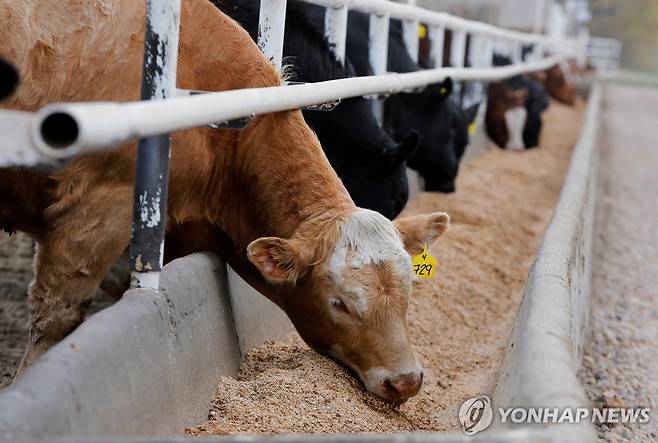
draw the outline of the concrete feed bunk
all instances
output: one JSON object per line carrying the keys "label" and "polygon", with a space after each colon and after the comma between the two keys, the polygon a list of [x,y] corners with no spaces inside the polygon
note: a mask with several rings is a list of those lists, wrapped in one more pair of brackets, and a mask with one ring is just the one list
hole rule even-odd
{"label": "concrete feed bunk", "polygon": [[571,153],[580,133],[583,107],[571,108],[555,103],[546,114],[546,130],[542,148],[519,153],[493,149],[471,160],[461,168],[456,194],[421,194],[409,203],[402,216],[444,210],[452,216],[451,228],[432,251],[440,266],[435,280],[415,280],[408,317],[411,338],[424,370],[424,383],[420,393],[397,409],[364,391],[359,381],[337,364],[313,353],[294,335],[288,342],[267,344],[249,353],[237,380],[231,377],[223,378],[210,411],[211,419],[188,431],[193,434],[344,432],[459,431],[456,413],[464,399],[492,392],[528,271],[559,194]]}
{"label": "concrete feed bunk", "polygon": [[[0,394],[0,411],[11,410],[11,414],[0,414],[0,437],[66,435],[162,435],[182,433],[186,426],[191,434],[253,432],[269,434],[278,432],[433,431],[458,431],[456,412],[464,398],[493,392],[523,288],[526,275],[558,197],[571,152],[579,136],[583,106],[573,109],[554,104],[547,113],[543,148],[522,153],[492,150],[464,164],[455,195],[422,194],[408,205],[407,214],[444,209],[453,216],[454,226],[434,252],[441,268],[435,280],[415,283],[409,317],[412,339],[425,368],[426,378],[422,393],[397,409],[365,392],[359,382],[338,365],[313,353],[295,337],[259,347],[250,352],[236,380],[234,375],[242,352],[264,337],[244,338],[246,328],[232,327],[237,311],[248,320],[250,308],[240,310],[240,297],[218,299],[213,291],[229,292],[222,265],[210,257],[198,256],[183,259],[168,266],[165,294],[133,294],[89,320],[26,373],[21,381]],[[195,263],[194,288],[189,289],[188,261]],[[208,414],[208,402],[218,386],[218,393],[210,406],[210,421],[200,423]],[[264,306],[254,320],[261,321],[270,307]]]}

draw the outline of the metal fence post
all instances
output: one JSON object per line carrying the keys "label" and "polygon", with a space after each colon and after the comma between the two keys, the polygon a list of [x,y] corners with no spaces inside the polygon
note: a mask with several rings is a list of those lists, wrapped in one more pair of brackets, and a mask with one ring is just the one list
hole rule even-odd
{"label": "metal fence post", "polygon": [[325,18],[325,35],[332,51],[333,51],[335,57],[343,66],[345,61],[346,42],[347,34],[348,10],[347,4],[336,8],[326,7]]}
{"label": "metal fence post", "polygon": [[405,46],[413,62],[417,64],[419,60],[419,30],[420,22],[416,20],[408,21],[402,21],[403,33],[403,38]]}
{"label": "metal fence post", "polygon": [[[387,73],[388,48],[389,28],[389,14],[383,15],[371,15],[369,21],[369,59],[374,75],[382,75]],[[380,124],[383,122],[383,100],[379,99],[374,99],[372,103],[374,114]]]}
{"label": "metal fence post", "polygon": [[[459,30],[453,30],[451,44],[450,61],[452,66],[458,68],[464,67],[466,43],[466,32]],[[454,96],[458,98],[461,96],[462,82],[455,81],[454,84]],[[460,103],[461,100],[457,99]]]}
{"label": "metal fence post", "polygon": [[[170,153],[170,134],[141,139],[138,144],[133,210],[132,235],[130,249],[131,277],[131,287],[159,288],[159,276],[163,263],[164,240],[167,211],[167,195]],[[181,0],[148,0],[147,4],[142,85],[141,100],[161,100],[176,94],[176,72]]]}
{"label": "metal fence post", "polygon": [[518,64],[523,62],[523,43],[519,42],[510,42],[512,49],[512,61],[514,64]]}
{"label": "metal fence post", "polygon": [[[470,66],[474,68],[482,68],[485,62],[484,58],[486,38],[482,33],[475,33],[471,35],[471,43],[468,56],[469,58]],[[464,106],[470,106],[477,103],[481,103],[483,101],[484,89],[484,82],[478,80],[471,82],[470,95],[467,101],[465,97]]]}
{"label": "metal fence post", "polygon": [[282,64],[286,12],[287,0],[261,0],[260,5],[258,34],[257,41],[258,46],[262,52],[266,55],[272,64],[281,72]]}
{"label": "metal fence post", "polygon": [[437,68],[442,67],[443,63],[443,56],[445,33],[445,26],[430,26],[429,29],[428,36],[430,43],[430,66],[433,68]]}

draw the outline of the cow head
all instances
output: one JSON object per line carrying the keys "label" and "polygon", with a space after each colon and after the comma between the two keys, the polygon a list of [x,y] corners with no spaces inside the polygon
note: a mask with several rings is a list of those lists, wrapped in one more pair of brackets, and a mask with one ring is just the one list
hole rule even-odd
{"label": "cow head", "polygon": [[421,137],[418,153],[410,159],[409,166],[418,171],[424,177],[428,190],[447,192],[453,192],[455,179],[457,175],[459,163],[465,147],[460,141],[458,131],[455,125],[455,105],[450,99],[453,89],[453,81],[448,77],[443,82],[429,86],[419,93],[403,93],[392,96],[387,101],[385,117],[385,124],[397,139],[410,130],[415,129],[420,133]]}
{"label": "cow head", "polygon": [[422,370],[415,358],[409,339],[406,318],[413,277],[410,256],[419,254],[425,245],[430,246],[448,228],[449,218],[446,213],[436,213],[390,221],[377,212],[359,208],[340,214],[306,223],[305,233],[298,233],[289,239],[273,237],[256,239],[247,248],[249,259],[270,283],[289,286],[278,302],[290,318],[303,339],[314,349],[341,362],[356,372],[368,390],[385,399],[398,402],[404,401],[418,392],[422,383]]}
{"label": "cow head", "polygon": [[416,131],[410,131],[399,143],[395,143],[387,137],[385,149],[380,152],[369,152],[358,146],[352,148],[352,154],[344,157],[337,165],[336,169],[347,190],[357,206],[369,208],[380,213],[391,220],[400,213],[406,204],[409,194],[409,190],[406,167],[408,159],[415,154],[418,148],[420,137]]}
{"label": "cow head", "polygon": [[508,83],[504,82],[494,82],[489,85],[487,108],[485,120],[487,132],[491,139],[501,148],[516,149],[523,149],[523,131],[526,123],[527,111],[525,105],[525,101],[528,93],[527,89],[522,87],[517,89]]}
{"label": "cow head", "polygon": [[545,82],[546,88],[550,96],[559,102],[571,106],[575,105],[576,95],[576,88],[574,83],[570,77],[569,67],[559,64],[549,68],[546,72],[546,78]]}

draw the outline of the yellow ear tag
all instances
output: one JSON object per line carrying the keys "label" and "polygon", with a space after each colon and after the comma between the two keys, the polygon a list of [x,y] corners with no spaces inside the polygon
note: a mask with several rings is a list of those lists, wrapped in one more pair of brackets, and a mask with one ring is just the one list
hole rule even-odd
{"label": "yellow ear tag", "polygon": [[430,279],[434,277],[437,263],[436,259],[431,255],[426,244],[421,254],[417,255],[412,258],[413,270],[414,274],[419,278]]}
{"label": "yellow ear tag", "polygon": [[468,130],[469,136],[474,136],[477,130],[477,124],[478,123],[474,122],[470,124],[469,123]]}
{"label": "yellow ear tag", "polygon": [[445,95],[447,92],[447,88],[443,87],[441,87],[439,91],[439,92],[441,95]]}
{"label": "yellow ear tag", "polygon": [[419,25],[418,31],[418,35],[421,40],[427,36],[427,30],[426,26],[422,25]]}

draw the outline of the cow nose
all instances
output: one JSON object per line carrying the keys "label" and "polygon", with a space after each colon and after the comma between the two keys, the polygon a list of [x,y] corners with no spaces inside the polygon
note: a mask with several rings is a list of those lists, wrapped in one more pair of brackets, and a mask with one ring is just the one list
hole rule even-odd
{"label": "cow nose", "polygon": [[419,371],[420,372],[412,372],[400,375],[386,380],[385,384],[390,388],[389,391],[393,400],[398,401],[405,401],[418,393],[421,387],[423,379],[423,373]]}

